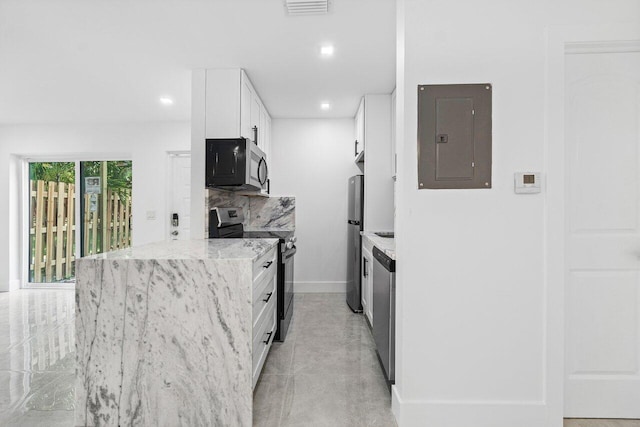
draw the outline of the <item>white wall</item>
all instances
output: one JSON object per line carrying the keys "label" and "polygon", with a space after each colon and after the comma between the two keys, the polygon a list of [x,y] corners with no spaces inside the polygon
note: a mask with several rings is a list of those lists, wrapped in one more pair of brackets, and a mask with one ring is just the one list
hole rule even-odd
{"label": "white wall", "polygon": [[[132,209],[133,233],[133,243],[137,245],[164,239],[166,235],[165,186],[167,151],[190,150],[190,127],[188,122],[167,122],[167,123],[76,125],[36,125],[0,126],[0,200],[10,200],[10,203],[0,203],[0,291],[18,288],[22,273],[20,263],[21,249],[21,216],[20,207],[21,193],[20,186],[21,156],[38,155],[50,155],[61,160],[66,156],[93,154],[97,156],[115,154],[129,157],[133,162],[133,204]],[[146,211],[156,211],[156,220],[146,220]]]}
{"label": "white wall", "polygon": [[371,232],[382,231],[393,231],[394,224],[393,199],[393,182],[391,164],[391,94],[366,94],[365,99],[365,153],[364,172],[365,178],[364,229]]}
{"label": "white wall", "polygon": [[[546,26],[629,23],[640,24],[640,2],[634,0],[608,1],[550,0],[519,2],[500,0],[424,1],[398,0],[398,160],[396,229],[398,262],[397,285],[398,298],[397,374],[392,406],[401,426],[432,426],[519,427],[561,426],[561,384],[548,373],[562,361],[556,357],[563,350],[546,339],[550,329],[546,290],[545,213],[546,192],[536,195],[514,195],[512,174],[517,171],[545,171],[545,121],[549,119],[545,103]],[[416,164],[417,84],[480,83],[493,83],[493,188],[489,190],[418,190]]]}
{"label": "white wall", "polygon": [[317,119],[313,120],[297,119],[274,119],[272,130],[272,151],[270,170],[272,195],[290,195],[296,197],[296,231],[298,252],[295,261],[295,276],[296,290],[300,292],[329,291],[346,292],[347,196],[347,178],[360,173],[353,160],[354,119]]}

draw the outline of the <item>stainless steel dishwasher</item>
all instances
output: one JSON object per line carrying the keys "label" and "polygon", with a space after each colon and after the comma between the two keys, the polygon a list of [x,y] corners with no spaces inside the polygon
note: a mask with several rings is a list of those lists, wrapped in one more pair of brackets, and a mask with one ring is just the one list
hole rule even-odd
{"label": "stainless steel dishwasher", "polygon": [[386,379],[392,385],[395,381],[395,269],[396,265],[395,261],[374,246],[373,253],[375,260],[373,268],[373,333],[379,359],[383,368]]}

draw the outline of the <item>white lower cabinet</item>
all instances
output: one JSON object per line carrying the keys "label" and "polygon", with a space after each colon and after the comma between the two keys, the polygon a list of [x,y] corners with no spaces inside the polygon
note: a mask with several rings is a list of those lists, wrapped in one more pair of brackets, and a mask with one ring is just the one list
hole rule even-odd
{"label": "white lower cabinet", "polygon": [[373,257],[371,252],[363,245],[362,254],[362,261],[361,284],[362,282],[361,296],[363,311],[371,325],[373,324]]}
{"label": "white lower cabinet", "polygon": [[276,247],[253,263],[253,309],[252,370],[253,388],[256,385],[275,335],[277,326],[277,256]]}

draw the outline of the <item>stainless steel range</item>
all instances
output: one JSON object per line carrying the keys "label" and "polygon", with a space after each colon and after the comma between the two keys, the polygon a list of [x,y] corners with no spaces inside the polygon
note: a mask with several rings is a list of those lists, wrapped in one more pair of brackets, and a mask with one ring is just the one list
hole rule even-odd
{"label": "stainless steel range", "polygon": [[244,216],[242,208],[217,208],[210,209],[209,218],[209,238],[279,238],[278,264],[277,275],[278,284],[277,295],[278,325],[275,340],[284,342],[293,314],[294,286],[294,256],[297,250],[295,245],[296,239],[294,231],[286,230],[246,230],[243,224]]}

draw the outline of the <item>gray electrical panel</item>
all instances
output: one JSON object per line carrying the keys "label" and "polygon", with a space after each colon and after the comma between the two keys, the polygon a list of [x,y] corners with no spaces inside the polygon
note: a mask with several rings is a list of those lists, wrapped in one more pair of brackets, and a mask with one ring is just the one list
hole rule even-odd
{"label": "gray electrical panel", "polygon": [[492,142],[492,84],[462,84],[458,85],[418,85],[418,189],[464,189],[491,188]]}

